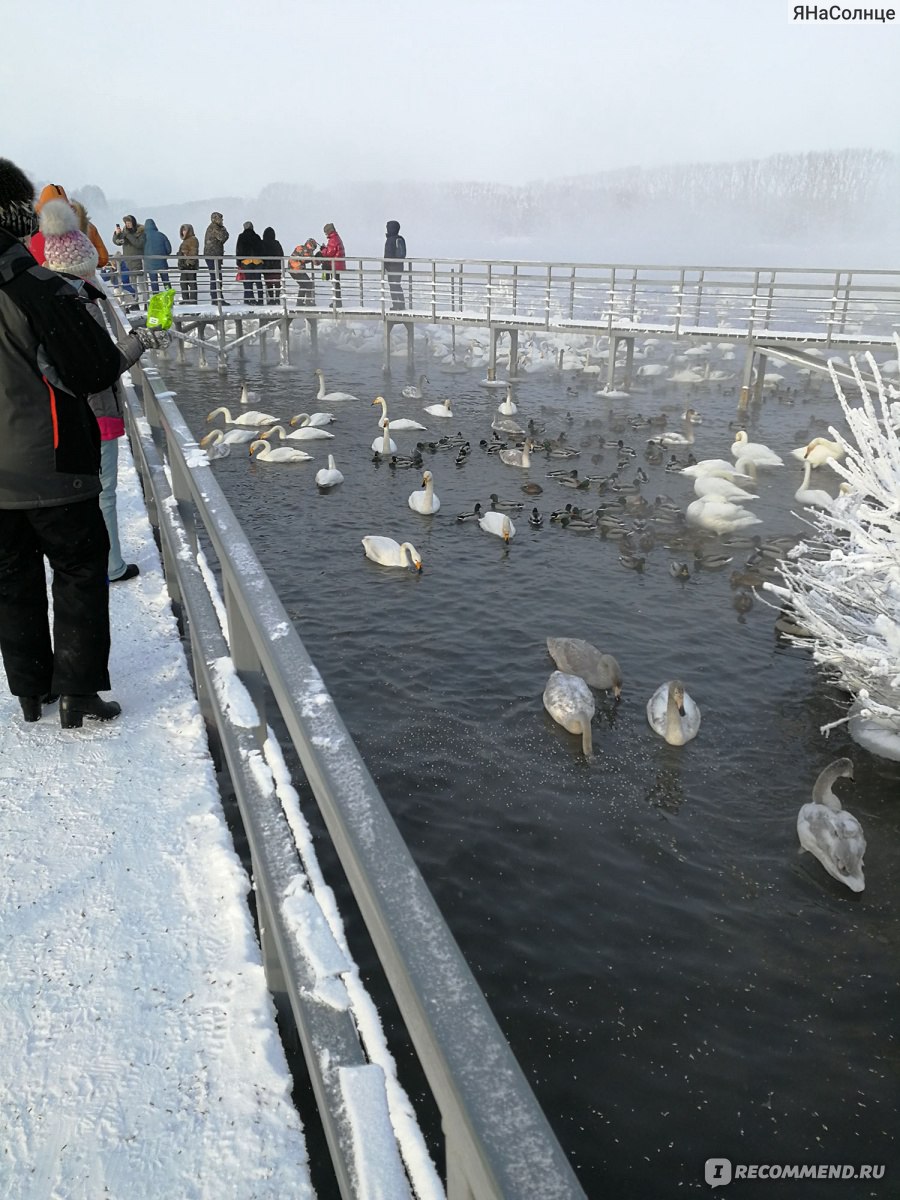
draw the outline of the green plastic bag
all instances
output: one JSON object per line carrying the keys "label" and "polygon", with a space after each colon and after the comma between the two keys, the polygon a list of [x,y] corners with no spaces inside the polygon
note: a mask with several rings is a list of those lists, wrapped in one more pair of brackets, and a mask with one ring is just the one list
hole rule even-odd
{"label": "green plastic bag", "polygon": [[172,316],[175,293],[175,289],[166,289],[161,292],[153,293],[149,300],[146,323],[146,327],[152,329],[169,329],[172,324]]}

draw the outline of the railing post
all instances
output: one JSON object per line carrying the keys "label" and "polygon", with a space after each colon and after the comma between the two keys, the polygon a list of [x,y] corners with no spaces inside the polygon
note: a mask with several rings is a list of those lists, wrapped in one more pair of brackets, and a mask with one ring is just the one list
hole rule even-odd
{"label": "railing post", "polygon": [[694,322],[695,326],[699,326],[701,322],[700,320],[702,308],[702,297],[704,278],[704,270],[700,269],[697,282],[697,295],[695,305],[695,317]]}
{"label": "railing post", "polygon": [[683,312],[683,305],[685,293],[685,270],[681,269],[679,277],[678,294],[678,302],[676,312],[676,318],[674,324],[674,333],[676,338],[680,337]]}
{"label": "railing post", "polygon": [[491,317],[491,308],[492,272],[492,267],[490,261],[487,265],[487,284],[486,313],[486,320],[489,326],[490,325]]}
{"label": "railing post", "polygon": [[848,271],[846,284],[844,290],[844,297],[840,322],[840,327],[839,331],[843,334],[845,332],[849,306],[853,273]]}

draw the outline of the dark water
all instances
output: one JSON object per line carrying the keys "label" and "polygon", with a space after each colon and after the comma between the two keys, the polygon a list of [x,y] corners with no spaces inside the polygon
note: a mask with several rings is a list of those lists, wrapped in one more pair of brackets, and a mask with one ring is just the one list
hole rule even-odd
{"label": "dark water", "polygon": [[[900,1196],[897,1132],[898,766],[871,758],[838,729],[826,741],[818,727],[841,715],[840,696],[823,683],[805,651],[778,642],[773,611],[757,599],[748,613],[736,612],[729,572],[742,566],[749,549],[737,545],[732,566],[678,582],[668,568],[692,551],[655,546],[641,574],[621,566],[619,543],[549,523],[549,513],[576,497],[544,475],[561,464],[604,475],[617,465],[612,449],[595,465],[598,438],[625,438],[649,476],[643,494],[693,500],[691,481],[643,462],[646,431],[610,426],[610,415],[667,412],[671,428],[687,403],[703,412],[694,449],[697,457],[730,457],[737,383],[635,388],[630,399],[610,402],[572,374],[526,373],[515,391],[520,413],[588,448],[570,465],[535,457],[528,473],[504,466],[477,447],[503,394],[478,387],[484,367],[451,376],[419,355],[431,381],[426,402],[399,399],[413,372],[400,363],[386,381],[378,353],[352,353],[323,327],[319,350],[329,388],[355,392],[360,402],[317,403],[307,344],[297,337],[293,372],[261,364],[254,349],[224,377],[171,361],[163,372],[198,438],[215,404],[236,403],[243,380],[261,393],[256,407],[282,415],[331,407],[335,441],[309,443],[315,462],[287,467],[251,463],[242,446],[214,467],[284,601],[588,1194],[638,1200],[705,1190],[703,1162],[886,1164],[882,1181],[734,1183],[728,1191],[740,1196]],[[542,710],[541,693],[553,666],[544,646],[547,635],[583,637],[619,658],[626,681],[620,705],[598,698],[594,761]],[[866,891],[855,897],[797,849],[796,816],[822,766],[846,753],[857,775],[839,790],[867,834]],[[383,391],[392,415],[419,418],[430,432],[395,434],[402,453],[419,439],[462,431],[474,447],[463,467],[447,451],[425,455],[443,508],[435,518],[418,516],[406,504],[422,473],[373,465],[370,447],[380,412],[369,400]],[[749,413],[750,436],[785,454],[840,418],[827,381],[809,386],[779,367],[789,380]],[[703,713],[700,735],[684,748],[669,748],[647,725],[644,705],[659,683],[680,676]],[[539,506],[545,527],[533,531],[521,515],[511,547],[454,517],[495,492]],[[802,531],[792,494],[801,481],[798,463],[762,474],[758,532],[766,537]],[[421,577],[365,561],[359,539],[370,532],[413,541],[425,563]],[[346,477],[342,488],[319,495],[312,478],[330,449]],[[451,421],[430,419],[421,408],[449,394],[455,399]],[[812,487],[837,488],[828,468],[814,472]],[[545,489],[534,501],[519,491],[527,478]]]}

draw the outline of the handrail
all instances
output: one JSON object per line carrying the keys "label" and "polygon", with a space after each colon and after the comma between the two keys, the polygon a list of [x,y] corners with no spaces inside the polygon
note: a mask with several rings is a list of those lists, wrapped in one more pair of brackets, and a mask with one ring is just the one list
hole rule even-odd
{"label": "handrail", "polygon": [[[221,743],[247,832],[258,899],[265,965],[273,994],[287,999],[297,1026],[342,1196],[347,1200],[369,1194],[347,1123],[346,1086],[354,1071],[373,1071],[346,1006],[341,1003],[340,962],[323,982],[321,963],[308,957],[293,914],[310,887],[274,788],[266,786],[261,753],[267,736],[265,684],[279,709],[346,874],[440,1112],[445,1136],[448,1200],[573,1200],[584,1195],[528,1084],[418,870],[306,650],[155,367],[132,367],[143,398],[144,413],[129,406],[129,428],[152,519],[157,523],[170,590],[180,606],[192,647],[192,667],[203,713],[214,739]],[[229,636],[227,647],[198,560],[200,527],[212,544],[221,570]],[[232,717],[220,673],[228,655],[256,705],[255,723]],[[126,329],[124,314],[114,308],[117,323]]]}

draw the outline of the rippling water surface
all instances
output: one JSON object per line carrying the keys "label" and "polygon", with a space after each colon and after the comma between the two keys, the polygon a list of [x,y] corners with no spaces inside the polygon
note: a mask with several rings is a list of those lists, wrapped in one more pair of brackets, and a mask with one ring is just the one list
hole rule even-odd
{"label": "rippling water surface", "polygon": [[[729,575],[748,555],[745,543],[732,548],[733,566],[679,582],[669,573],[669,560],[693,555],[658,543],[640,574],[619,564],[619,543],[549,523],[549,513],[576,497],[544,476],[556,463],[536,455],[528,472],[506,467],[478,448],[503,393],[481,388],[484,367],[453,376],[421,358],[430,380],[426,402],[401,400],[400,389],[413,375],[401,361],[387,381],[378,354],[351,353],[323,326],[319,349],[329,388],[354,392],[361,400],[333,405],[335,441],[309,443],[315,462],[287,467],[251,463],[242,446],[214,467],[226,495],[245,526],[588,1194],[638,1200],[704,1190],[703,1161],[716,1155],[745,1163],[885,1163],[888,1176],[879,1183],[832,1183],[827,1194],[852,1197],[900,1195],[897,1149],[898,765],[871,759],[838,728],[826,741],[818,727],[842,713],[805,652],[776,640],[773,611],[757,599],[747,614],[736,612]],[[691,481],[643,462],[647,430],[621,429],[615,418],[666,411],[671,429],[687,403],[701,411],[696,457],[730,457],[738,384],[660,385],[611,402],[570,372],[524,373],[515,393],[520,412],[585,449],[573,463],[583,473],[606,474],[617,466],[612,449],[594,464],[598,438],[624,438],[648,473],[645,496],[692,500]],[[329,406],[316,402],[308,343],[297,336],[293,372],[262,364],[254,349],[225,376],[170,361],[163,373],[198,438],[215,404],[236,403],[243,380],[261,393],[256,407],[284,416]],[[626,681],[620,705],[598,697],[594,761],[542,710],[541,693],[554,666],[546,651],[547,635],[583,637],[620,659]],[[797,849],[796,816],[822,766],[846,753],[857,774],[839,790],[867,834],[866,891],[855,897]],[[454,452],[425,453],[443,506],[436,517],[418,516],[406,504],[422,473],[374,465],[370,448],[380,411],[369,402],[382,391],[393,416],[414,416],[430,431],[394,434],[402,453],[422,439],[460,431],[473,442],[469,460],[457,468]],[[749,413],[750,436],[785,454],[841,418],[828,381],[811,387],[789,377]],[[647,725],[645,703],[661,681],[679,676],[702,710],[701,734],[685,748],[669,748]],[[787,456],[787,466],[761,474],[760,531],[765,537],[802,531],[792,494],[801,481],[800,465]],[[521,515],[511,547],[455,517],[493,493],[539,506],[545,526],[533,531]],[[369,532],[414,542],[424,561],[423,575],[381,568],[363,558],[360,539]],[[331,449],[346,479],[342,487],[320,495],[312,479]],[[421,408],[452,395],[453,419],[436,421]],[[783,1184],[797,1199],[824,1195],[822,1183]],[[779,1185],[744,1183],[741,1196],[769,1195]],[[838,479],[824,467],[812,484],[835,492]],[[545,488],[534,500],[519,491],[527,479]]]}

